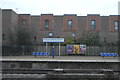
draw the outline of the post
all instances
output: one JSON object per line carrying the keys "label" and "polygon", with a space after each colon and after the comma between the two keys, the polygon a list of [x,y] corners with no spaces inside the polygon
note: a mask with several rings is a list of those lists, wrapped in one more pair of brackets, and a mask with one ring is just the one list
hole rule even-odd
{"label": "post", "polygon": [[24,46],[25,47],[24,45],[22,46],[23,50],[23,57],[25,54]]}
{"label": "post", "polygon": [[46,41],[46,53],[47,51],[47,47],[48,43]]}
{"label": "post", "polygon": [[47,57],[47,52],[48,44],[46,41],[46,55]]}
{"label": "post", "polygon": [[60,42],[59,44],[59,58],[60,56]]}

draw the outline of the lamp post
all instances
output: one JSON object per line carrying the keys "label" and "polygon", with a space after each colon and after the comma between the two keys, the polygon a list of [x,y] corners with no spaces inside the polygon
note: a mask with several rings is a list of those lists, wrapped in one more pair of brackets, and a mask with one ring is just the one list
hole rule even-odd
{"label": "lamp post", "polygon": [[[55,29],[55,23],[53,19],[52,23],[53,21],[52,26],[52,30],[54,31],[52,31],[55,37],[54,27]],[[53,35],[52,34],[52,36],[53,36]]]}

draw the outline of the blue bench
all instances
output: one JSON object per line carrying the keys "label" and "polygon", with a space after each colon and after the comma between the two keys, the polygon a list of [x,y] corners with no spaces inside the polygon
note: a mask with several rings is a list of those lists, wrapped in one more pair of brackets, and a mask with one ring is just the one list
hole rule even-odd
{"label": "blue bench", "polygon": [[50,54],[47,52],[34,52],[33,54],[35,57],[40,55],[44,56],[48,56]]}
{"label": "blue bench", "polygon": [[100,56],[105,57],[110,56],[115,57],[119,55],[116,53],[100,53]]}

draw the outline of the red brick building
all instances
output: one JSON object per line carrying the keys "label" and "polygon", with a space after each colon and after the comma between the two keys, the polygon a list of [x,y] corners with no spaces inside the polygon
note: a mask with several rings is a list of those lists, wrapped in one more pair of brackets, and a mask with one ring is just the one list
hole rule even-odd
{"label": "red brick building", "polygon": [[[42,43],[42,38],[49,37],[64,37],[65,39],[65,40],[69,37],[75,37],[76,39],[80,39],[84,33],[84,32],[89,31],[93,31],[98,32],[100,37],[100,41],[102,42],[106,41],[108,43],[110,42],[117,43],[118,39],[119,26],[119,22],[118,15],[102,16],[101,16],[98,14],[89,14],[86,16],[77,16],[77,14],[66,14],[62,15],[44,14],[38,15],[22,14],[18,14],[12,10],[3,9],[2,12],[2,23],[3,45],[11,44],[10,40],[11,36],[14,37],[15,28],[18,27],[27,27],[32,30],[32,35],[31,33],[32,40],[32,44],[40,44],[41,41]],[[7,21],[7,25],[6,23]]]}

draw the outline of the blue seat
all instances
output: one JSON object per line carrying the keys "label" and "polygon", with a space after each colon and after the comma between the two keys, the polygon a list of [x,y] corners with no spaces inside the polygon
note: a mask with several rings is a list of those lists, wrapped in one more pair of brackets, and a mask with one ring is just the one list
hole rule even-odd
{"label": "blue seat", "polygon": [[101,56],[106,56],[102,53],[100,53]]}
{"label": "blue seat", "polygon": [[43,51],[42,53],[41,51],[41,55],[44,55]]}
{"label": "blue seat", "polygon": [[40,52],[36,52],[39,54],[36,55],[41,55],[41,53]]}
{"label": "blue seat", "polygon": [[47,52],[43,52],[45,53],[43,54],[47,56],[48,53]]}
{"label": "blue seat", "polygon": [[110,53],[110,56],[114,56],[114,53]]}
{"label": "blue seat", "polygon": [[41,54],[45,56],[47,54],[45,52],[41,52],[43,53]]}
{"label": "blue seat", "polygon": [[113,54],[116,56],[118,56],[118,54],[116,53]]}
{"label": "blue seat", "polygon": [[34,52],[33,55],[37,55],[37,52]]}
{"label": "blue seat", "polygon": [[49,55],[49,53],[47,52],[33,52],[33,54],[35,57],[40,55],[45,56]]}
{"label": "blue seat", "polygon": [[110,53],[106,53],[105,52],[106,56],[111,56]]}
{"label": "blue seat", "polygon": [[104,53],[103,52],[104,56],[108,56],[108,54]]}
{"label": "blue seat", "polygon": [[119,55],[116,53],[100,53],[100,56],[104,57],[107,56],[111,56],[115,57]]}

